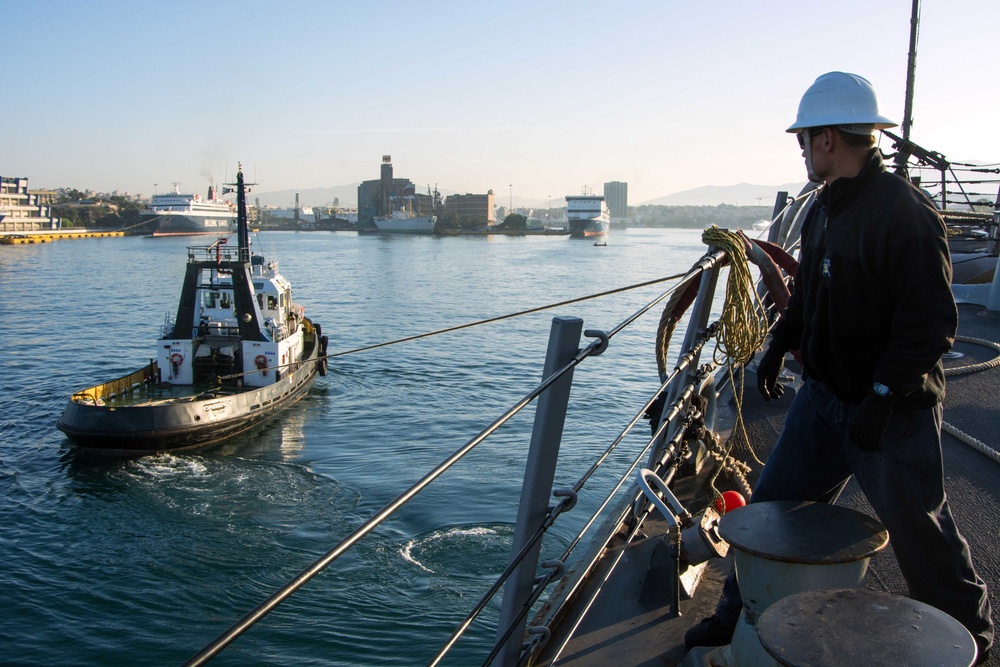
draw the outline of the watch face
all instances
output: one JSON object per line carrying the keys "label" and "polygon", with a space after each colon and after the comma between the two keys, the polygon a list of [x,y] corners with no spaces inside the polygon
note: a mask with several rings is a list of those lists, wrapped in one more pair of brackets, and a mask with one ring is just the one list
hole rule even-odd
{"label": "watch face", "polygon": [[875,383],[873,386],[873,392],[879,396],[884,397],[888,396],[891,392],[888,386],[880,383]]}

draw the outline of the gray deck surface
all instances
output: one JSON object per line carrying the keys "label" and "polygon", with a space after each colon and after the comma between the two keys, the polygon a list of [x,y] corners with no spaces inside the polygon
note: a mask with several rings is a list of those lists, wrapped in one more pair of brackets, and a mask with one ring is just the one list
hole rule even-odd
{"label": "gray deck surface", "polygon": [[[692,600],[681,601],[681,617],[669,618],[669,605],[640,602],[640,595],[653,547],[660,541],[665,522],[646,522],[642,538],[632,545],[556,664],[583,667],[649,666],[666,667],[680,664],[685,654],[683,634],[691,626],[712,613],[724,579],[731,566],[731,557],[711,562]],[[1000,623],[1000,513],[1000,464],[946,433],[943,438],[946,491],[959,527],[970,544],[978,574],[989,584],[994,624]],[[1000,367],[986,371],[949,377],[944,420],[994,449],[1000,448]],[[779,433],[790,397],[764,404],[755,391],[747,391],[744,410],[757,456],[763,461]],[[872,558],[865,582],[867,588],[906,596],[907,590],[890,547]],[[1000,320],[980,316],[981,306],[961,305],[959,335],[1000,343]],[[967,356],[946,362],[946,367],[964,366],[990,360],[997,355],[992,349],[958,341],[954,350]],[[873,511],[855,482],[850,483],[838,503],[873,516]],[[559,634],[568,623],[562,623],[548,645],[549,649],[560,643]],[[1000,657],[995,649],[988,666],[1000,667]],[[752,378],[747,379],[748,389],[755,384]],[[749,479],[753,484],[759,465]]]}

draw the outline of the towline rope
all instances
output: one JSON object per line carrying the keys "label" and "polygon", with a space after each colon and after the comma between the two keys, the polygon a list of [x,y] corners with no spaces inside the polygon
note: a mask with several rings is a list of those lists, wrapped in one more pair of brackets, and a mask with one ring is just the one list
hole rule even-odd
{"label": "towline rope", "polygon": [[[311,363],[359,352],[367,351],[396,344],[420,339],[525,315],[580,302],[644,287],[684,277],[689,273],[681,273],[673,275],[602,292],[516,312],[433,331],[367,346],[320,356],[307,362]],[[298,361],[281,365],[271,366],[267,368],[220,376],[219,380],[229,380],[273,370],[283,370],[304,362]]]}
{"label": "towline rope", "polygon": [[[945,376],[953,376],[978,372],[1000,366],[1000,344],[986,339],[963,336],[956,336],[956,341],[978,345],[989,348],[998,353],[996,357],[987,361],[964,366],[946,368],[944,372]],[[975,449],[995,462],[1000,464],[1000,451],[981,441],[947,422],[942,422],[942,431],[951,435],[961,442]]]}
{"label": "towline rope", "polygon": [[606,296],[673,280],[684,277],[688,273],[686,272],[614,289],[590,295],[567,300],[468,323],[385,342],[326,355],[327,359],[370,350],[429,337],[530,314]]}

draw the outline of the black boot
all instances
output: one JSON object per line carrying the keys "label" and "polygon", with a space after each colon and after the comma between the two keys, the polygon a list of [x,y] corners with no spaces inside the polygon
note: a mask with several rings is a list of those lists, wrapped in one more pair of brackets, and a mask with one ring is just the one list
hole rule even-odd
{"label": "black boot", "polygon": [[727,623],[714,614],[690,628],[685,635],[685,644],[688,649],[698,646],[718,646],[730,644],[736,627],[736,623]]}

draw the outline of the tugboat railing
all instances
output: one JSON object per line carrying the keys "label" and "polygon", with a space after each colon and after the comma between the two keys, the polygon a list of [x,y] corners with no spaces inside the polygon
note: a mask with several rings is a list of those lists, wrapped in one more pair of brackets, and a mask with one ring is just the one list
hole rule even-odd
{"label": "tugboat railing", "polygon": [[92,403],[96,404],[107,398],[112,398],[131,393],[138,387],[158,381],[158,365],[156,361],[152,361],[146,366],[122,377],[75,392],[72,396],[72,401],[78,403]]}
{"label": "tugboat railing", "polygon": [[[633,472],[673,425],[673,434],[654,458],[656,471],[673,465],[685,428],[677,428],[677,417],[685,419],[684,406],[715,366],[709,363],[692,373],[703,345],[716,333],[713,325],[691,338],[692,348],[683,351],[673,372],[572,489],[550,489],[574,370],[584,359],[604,353],[611,338],[704,271],[716,272],[726,258],[725,251],[710,252],[671,288],[660,294],[609,332],[586,330],[583,335],[595,339],[577,350],[582,322],[577,318],[555,318],[542,381],[498,418],[303,571],[184,663],[185,667],[203,665],[249,629],[311,579],[321,572],[535,400],[539,400],[529,453],[510,564],[430,664],[437,665],[500,589],[506,586],[495,646],[483,664],[491,664],[499,656],[498,664],[513,665],[528,659],[527,646],[539,648],[549,636],[547,627],[529,628],[526,632],[537,639],[528,645],[520,644],[527,615],[548,584],[563,574],[566,560],[624,485],[635,476]],[[684,384],[676,391],[672,403],[665,406],[657,428],[653,436],[559,559],[542,561],[545,574],[536,578],[541,538],[561,514],[574,508],[579,491],[659,399],[683,380]],[[706,322],[713,303],[711,293],[699,300],[690,316],[692,322]],[[547,507],[550,494],[559,499],[552,507]],[[626,521],[629,511],[615,520]]]}

